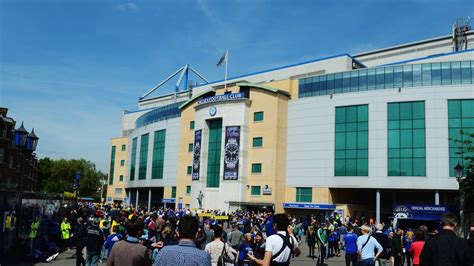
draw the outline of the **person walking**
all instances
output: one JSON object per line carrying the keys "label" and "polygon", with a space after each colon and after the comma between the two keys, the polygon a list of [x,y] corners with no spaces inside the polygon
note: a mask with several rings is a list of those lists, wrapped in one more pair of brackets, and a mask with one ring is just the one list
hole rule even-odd
{"label": "person walking", "polygon": [[116,242],[122,239],[122,235],[118,233],[118,226],[114,226],[113,231],[113,232],[111,235],[107,236],[106,240],[104,244],[104,247],[107,251],[107,257],[106,257],[107,259],[110,255],[113,247]]}
{"label": "person walking", "polygon": [[[375,238],[370,235],[371,229],[368,225],[362,225],[361,228],[362,235],[358,237],[357,242],[358,252],[360,256],[360,260],[359,265],[362,266],[374,266],[377,259],[382,252],[384,248],[379,244]],[[377,253],[374,254],[375,249],[377,249]]]}
{"label": "person walking", "polygon": [[316,233],[313,225],[309,225],[307,231],[307,236],[306,240],[309,248],[309,253],[308,257],[312,258],[313,260],[315,257],[315,253],[316,237]]}
{"label": "person walking", "polygon": [[391,246],[391,240],[387,235],[383,233],[383,230],[384,226],[380,223],[376,225],[375,224],[376,232],[372,234],[372,235],[382,247],[383,251],[376,261],[378,266],[384,266],[389,264],[390,263],[389,258],[390,260]]}
{"label": "person walking", "polygon": [[345,234],[343,238],[345,249],[345,258],[346,266],[350,266],[350,265],[352,261],[352,266],[356,266],[357,264],[357,242],[358,238],[356,234],[353,232],[353,228],[349,226],[347,226],[347,233]]}
{"label": "person walking", "polygon": [[[138,217],[134,217],[126,222],[125,226],[127,233],[127,237],[122,241],[117,241],[113,246],[110,255],[107,260],[107,266],[150,266],[151,264],[150,254],[145,246],[140,244],[138,237],[141,235],[143,228],[143,222]],[[117,228],[117,226],[113,229]]]}
{"label": "person walking", "polygon": [[228,240],[229,243],[233,249],[238,250],[243,240],[243,233],[240,231],[239,226],[236,222],[233,227]]}
{"label": "person walking", "polygon": [[277,230],[275,234],[270,235],[266,240],[265,253],[263,260],[259,259],[252,255],[248,255],[251,261],[252,261],[258,265],[289,265],[291,259],[294,254],[295,258],[301,254],[300,248],[299,250],[298,245],[297,239],[293,235],[292,230],[288,231],[290,223],[287,215],[282,213],[273,216],[273,231]]}
{"label": "person walking", "polygon": [[470,259],[469,248],[467,240],[456,236],[455,231],[454,231],[458,224],[457,217],[451,213],[446,213],[442,216],[441,223],[443,228],[440,233],[428,239],[424,245],[420,257],[420,266],[465,266],[470,265]]}
{"label": "person walking", "polygon": [[178,233],[179,241],[178,245],[164,246],[158,253],[153,266],[166,265],[196,265],[211,266],[211,257],[207,252],[197,248],[194,241],[197,236],[199,224],[197,218],[187,215],[179,220],[178,227]]}
{"label": "person walking", "polygon": [[77,217],[77,224],[75,232],[74,240],[76,248],[76,254],[75,252],[76,260],[76,266],[81,266],[85,265],[85,260],[83,254],[84,247],[86,246],[86,240],[87,226],[84,222],[83,218],[79,217],[78,219]]}
{"label": "person walking", "polygon": [[326,251],[328,246],[328,239],[326,225],[325,223],[322,223],[318,230],[316,231],[316,235],[319,251],[320,249],[320,255],[318,259],[317,264],[325,265],[324,264],[324,259],[325,259],[327,255]]}
{"label": "person walking", "polygon": [[87,227],[86,240],[86,248],[87,252],[86,261],[86,266],[97,266],[99,262],[101,250],[104,243],[105,239],[103,232],[98,225],[101,219],[97,218],[93,218],[92,223]]}
{"label": "person walking", "polygon": [[205,251],[208,252],[211,258],[211,264],[212,266],[216,266],[218,265],[218,261],[221,256],[225,256],[230,260],[234,261],[235,259],[235,254],[238,252],[232,248],[229,244],[222,241],[223,228],[219,225],[216,225],[213,231],[214,233],[214,240],[209,243],[205,246]]}

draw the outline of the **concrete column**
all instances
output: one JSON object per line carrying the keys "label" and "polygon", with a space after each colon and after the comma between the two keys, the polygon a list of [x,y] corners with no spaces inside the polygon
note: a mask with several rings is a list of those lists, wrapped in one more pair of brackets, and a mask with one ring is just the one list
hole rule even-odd
{"label": "concrete column", "polygon": [[151,187],[148,192],[148,203],[147,208],[148,206],[148,211],[150,211],[151,203],[151,196],[152,194]]}
{"label": "concrete column", "polygon": [[377,190],[376,193],[376,223],[380,223],[381,222],[380,219],[380,190]]}
{"label": "concrete column", "polygon": [[440,205],[440,198],[439,191],[435,191],[435,205]]}
{"label": "concrete column", "polygon": [[139,198],[139,190],[137,187],[136,193],[136,197],[135,208],[138,208]]}

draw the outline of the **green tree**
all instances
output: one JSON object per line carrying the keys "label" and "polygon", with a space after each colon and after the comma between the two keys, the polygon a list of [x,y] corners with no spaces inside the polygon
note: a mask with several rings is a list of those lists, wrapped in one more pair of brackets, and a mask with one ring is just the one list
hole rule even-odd
{"label": "green tree", "polygon": [[100,180],[104,175],[103,173],[97,170],[95,165],[93,162],[83,159],[75,159],[65,160],[67,159],[52,160],[46,157],[39,161],[39,178],[41,181],[41,190],[47,193],[61,193],[65,190],[72,191],[72,186],[74,183],[74,177],[76,173],[80,173],[81,177],[79,183],[78,191],[80,196],[98,197],[98,191],[100,184]]}

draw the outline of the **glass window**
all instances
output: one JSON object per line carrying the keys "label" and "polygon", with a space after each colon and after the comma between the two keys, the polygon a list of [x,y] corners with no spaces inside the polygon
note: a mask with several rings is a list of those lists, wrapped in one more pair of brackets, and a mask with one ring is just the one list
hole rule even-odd
{"label": "glass window", "polygon": [[451,83],[451,63],[449,62],[444,62],[442,63],[441,64],[441,72],[442,84],[445,85],[450,85]]}
{"label": "glass window", "polygon": [[319,77],[319,95],[327,95],[327,75],[324,75]]}
{"label": "glass window", "polygon": [[393,71],[393,67],[386,67],[385,70],[385,88],[394,88],[394,80]]}
{"label": "glass window", "polygon": [[461,66],[460,62],[452,62],[451,65],[451,80],[452,84],[460,84],[461,82]]}
{"label": "glass window", "polygon": [[403,85],[403,70],[402,66],[395,66],[394,69],[394,87],[397,88],[402,87]]}
{"label": "glass window", "polygon": [[310,84],[310,88],[307,90],[313,93],[310,95],[315,95],[315,96],[319,95],[320,87],[319,76],[315,76],[317,77],[309,78],[307,79],[312,80],[312,84]]}
{"label": "glass window", "polygon": [[425,110],[424,102],[413,102],[391,103],[388,104],[388,155],[388,176],[426,176],[425,157],[425,130],[424,126]]}
{"label": "glass window", "polygon": [[122,188],[115,188],[115,194],[119,194],[118,195],[122,194]]}
{"label": "glass window", "polygon": [[149,134],[145,134],[141,136],[140,148],[139,167],[138,179],[146,179],[147,160],[148,158],[148,150]]}
{"label": "glass window", "polygon": [[254,122],[261,121],[265,120],[264,119],[264,112],[262,111],[258,112],[254,112]]}
{"label": "glass window", "polygon": [[312,202],[312,188],[310,187],[300,187],[296,188],[296,202]]}
{"label": "glass window", "polygon": [[125,151],[126,150],[126,146],[124,143],[121,147],[121,151]]}
{"label": "glass window", "polygon": [[413,65],[413,86],[416,87],[421,86],[422,84],[422,76],[421,65],[419,64],[415,64],[417,65]]}
{"label": "glass window", "polygon": [[261,173],[262,171],[262,164],[260,163],[253,163],[251,167],[252,173]]}
{"label": "glass window", "polygon": [[357,72],[359,72],[359,90],[367,90],[367,70],[363,69],[365,70],[361,70]]}
{"label": "glass window", "polygon": [[350,91],[352,92],[359,91],[358,82],[358,71],[352,71],[351,73],[350,71],[351,81],[351,87]]}
{"label": "glass window", "polygon": [[121,160],[120,162],[120,166],[124,166],[125,164],[125,160]]}
{"label": "glass window", "polygon": [[191,194],[191,186],[186,186],[186,193],[187,195]]}
{"label": "glass window", "polygon": [[334,92],[337,93],[341,93],[342,91],[342,73],[336,73],[335,76],[334,85],[335,83],[335,88]]}
{"label": "glass window", "polygon": [[429,86],[432,84],[431,77],[432,79],[431,65],[432,64],[422,64],[422,82],[423,86]]}
{"label": "glass window", "polygon": [[253,140],[252,144],[254,148],[258,147],[262,147],[263,145],[263,138],[261,137],[254,137]]}
{"label": "glass window", "polygon": [[191,175],[192,173],[192,166],[187,166],[187,175]]}
{"label": "glass window", "polygon": [[463,142],[471,139],[460,132],[464,132],[465,134],[474,133],[474,99],[463,99],[461,100],[448,100],[448,109],[449,145],[449,151],[450,163],[449,167],[450,171],[450,176],[454,176],[454,167],[459,163],[464,166],[469,163],[469,157],[474,157],[474,152],[466,150],[466,146]]}
{"label": "glass window", "polygon": [[[220,175],[221,150],[222,128],[222,119],[212,120],[209,123],[209,136],[208,155],[207,176],[206,187],[219,187]],[[263,111],[262,114],[262,121],[263,119]]]}
{"label": "glass window", "polygon": [[163,178],[164,166],[165,148],[166,130],[160,130],[154,132],[153,148],[152,169],[152,174],[151,178],[154,179],[161,179]]}
{"label": "glass window", "polygon": [[462,61],[461,64],[461,76],[462,82],[463,84],[467,84],[471,83],[471,62],[467,61]]}
{"label": "glass window", "polygon": [[113,185],[114,171],[115,165],[116,147],[117,146],[112,146],[111,155],[110,169],[109,180],[109,185]]}
{"label": "glass window", "polygon": [[190,121],[189,129],[192,130],[195,128],[195,121]]}
{"label": "glass window", "polygon": [[354,106],[336,107],[336,122],[335,145],[335,152],[336,156],[335,161],[335,176],[368,176],[368,105],[358,105]]}
{"label": "glass window", "polygon": [[384,68],[382,67],[378,68],[376,68],[376,89],[384,89],[385,85],[384,74]]}
{"label": "glass window", "polygon": [[131,158],[130,180],[133,181],[135,177],[136,158],[137,140],[137,138],[133,138],[132,143],[132,149]]}
{"label": "glass window", "polygon": [[403,68],[403,86],[406,87],[412,87],[413,85],[413,74],[412,65],[404,65]]}
{"label": "glass window", "polygon": [[189,143],[188,146],[188,152],[193,152],[193,143]]}
{"label": "glass window", "polygon": [[343,92],[350,92],[350,72],[343,72]]}
{"label": "glass window", "polygon": [[432,85],[440,85],[441,83],[441,67],[440,63],[432,63],[431,66],[431,79]]}
{"label": "glass window", "polygon": [[251,186],[251,195],[254,196],[260,196],[261,194],[261,186]]}
{"label": "glass window", "polygon": [[327,94],[331,94],[334,93],[334,74],[329,74],[327,77]]}
{"label": "glass window", "polygon": [[177,187],[173,186],[171,192],[171,198],[176,198],[176,188]]}
{"label": "glass window", "polygon": [[123,175],[119,175],[119,181],[123,181],[123,177],[125,177]]}

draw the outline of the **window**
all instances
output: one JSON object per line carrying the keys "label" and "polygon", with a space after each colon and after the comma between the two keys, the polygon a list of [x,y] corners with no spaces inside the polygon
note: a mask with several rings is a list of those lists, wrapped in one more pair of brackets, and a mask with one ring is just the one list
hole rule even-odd
{"label": "window", "polygon": [[252,167],[251,169],[252,173],[261,173],[262,171],[262,164],[260,163],[254,163],[253,165],[252,163]]}
{"label": "window", "polygon": [[188,209],[190,209],[190,204],[185,204],[185,208]]}
{"label": "window", "polygon": [[455,176],[454,169],[458,162],[465,167],[468,163],[467,157],[473,157],[474,153],[466,151],[466,147],[463,145],[463,141],[471,139],[465,135],[461,134],[461,131],[467,134],[471,134],[474,133],[474,99],[465,99],[461,100],[448,100],[448,117],[449,139],[449,164],[450,176]]}
{"label": "window", "polygon": [[219,187],[220,175],[221,150],[222,149],[221,145],[222,133],[222,119],[216,120],[211,120],[209,124],[209,135],[208,156],[207,175],[206,186],[215,188]]}
{"label": "window", "polygon": [[0,148],[0,163],[4,162],[4,156],[5,152],[4,148]]}
{"label": "window", "polygon": [[126,151],[126,146],[124,143],[121,147],[121,151]]}
{"label": "window", "polygon": [[261,147],[263,146],[263,138],[261,137],[255,137],[254,136],[253,141],[252,143],[254,148]]}
{"label": "window", "polygon": [[192,173],[192,166],[187,166],[187,175],[191,175]]}
{"label": "window", "polygon": [[261,194],[261,186],[251,186],[251,196],[260,196]]}
{"label": "window", "polygon": [[191,186],[186,186],[186,193],[187,195],[191,194]]}
{"label": "window", "polygon": [[143,180],[141,179],[146,179],[147,160],[148,158],[148,149],[149,135],[148,133],[141,136],[140,148],[139,167],[138,179]]}
{"label": "window", "polygon": [[188,152],[193,152],[193,143],[189,143],[188,146]]}
{"label": "window", "polygon": [[137,139],[138,138],[133,138],[132,143],[131,163],[130,172],[130,179],[132,182],[135,178],[136,159]]}
{"label": "window", "polygon": [[116,146],[112,146],[111,155],[110,169],[109,180],[109,185],[113,185],[114,171],[115,164]]}
{"label": "window", "polygon": [[190,121],[189,128],[191,130],[193,130],[195,127],[195,121]]}
{"label": "window", "polygon": [[298,187],[300,188],[296,188],[296,202],[312,202],[312,188],[308,188]]}
{"label": "window", "polygon": [[425,121],[425,104],[422,100],[417,102],[388,103],[388,176],[426,176]]}
{"label": "window", "polygon": [[254,112],[254,122],[263,121],[264,119],[264,112],[262,111],[258,112]]}
{"label": "window", "polygon": [[124,166],[125,164],[125,160],[121,160],[120,162],[120,166]]}
{"label": "window", "polygon": [[125,176],[121,175],[119,177],[119,181],[123,181],[123,177]]}
{"label": "window", "polygon": [[122,188],[115,188],[115,194],[120,194],[118,195],[122,194]]}
{"label": "window", "polygon": [[335,136],[335,176],[368,176],[368,105],[359,105],[355,106],[336,107]]}
{"label": "window", "polygon": [[154,131],[153,157],[152,166],[152,179],[163,179],[164,164],[165,148],[166,130],[165,130]]}
{"label": "window", "polygon": [[176,198],[176,188],[177,187],[173,186],[171,192],[171,198]]}

